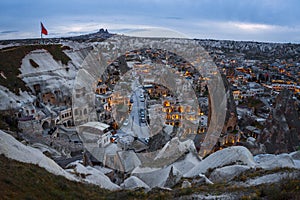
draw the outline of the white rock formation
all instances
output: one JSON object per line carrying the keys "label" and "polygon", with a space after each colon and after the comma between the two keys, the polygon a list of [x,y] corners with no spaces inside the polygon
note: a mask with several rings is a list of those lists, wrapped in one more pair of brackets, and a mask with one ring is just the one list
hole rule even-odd
{"label": "white rock formation", "polygon": [[[88,54],[94,44],[92,43],[81,43],[70,41],[62,41],[65,45],[70,47],[72,49],[62,51],[71,59],[67,65],[62,64],[61,61],[56,61],[51,54],[47,51],[43,49],[39,49],[32,51],[28,54],[22,59],[22,63],[20,67],[21,74],[19,76],[26,84],[28,86],[33,90],[33,85],[40,84],[43,92],[47,92],[51,91],[58,90],[62,91],[63,95],[69,95],[71,94],[75,78],[77,74],[78,69],[81,68],[83,61]],[[23,104],[27,102],[33,102],[36,97],[25,92],[20,92],[20,96],[16,95],[8,90],[8,89],[0,85],[0,110],[20,107]],[[33,67],[30,62],[30,58],[31,59],[40,66],[38,67]]]}
{"label": "white rock formation", "polygon": [[104,174],[108,174],[112,172],[113,170],[112,169],[100,166],[94,166],[94,168],[100,171]]}
{"label": "white rock formation", "polygon": [[222,167],[226,165],[232,165],[237,164],[246,165],[252,167],[256,165],[254,161],[253,157],[251,153],[247,148],[240,146],[234,146],[216,152],[210,155],[206,158],[184,175],[184,177],[194,177],[202,173],[202,174],[206,173],[209,168],[213,169]]}
{"label": "white rock formation", "polygon": [[70,169],[65,170],[69,172],[69,173],[77,175],[78,179],[86,182],[100,186],[102,188],[108,189],[111,190],[116,190],[121,189],[119,186],[111,182],[111,181],[104,173],[97,169],[90,166],[88,166],[86,167],[81,164],[80,161],[76,161],[71,163],[66,167]]}
{"label": "white rock formation", "polygon": [[171,168],[169,172],[169,175],[164,185],[164,187],[168,187],[170,188],[177,184],[178,183],[182,177],[182,173],[177,169],[175,168],[177,167],[171,166]]}
{"label": "white rock formation", "polygon": [[227,166],[220,168],[214,170],[209,177],[210,180],[215,183],[218,182],[228,182],[232,180],[233,179],[238,176],[245,171],[250,169],[250,167],[249,166],[241,165],[233,165],[231,166]]}
{"label": "white rock formation", "polygon": [[199,156],[197,154],[190,152],[184,156],[185,157],[181,159],[172,164],[174,166],[183,174],[187,173],[188,172],[194,167],[200,164],[201,160]]}
{"label": "white rock formation", "polygon": [[289,154],[292,158],[294,160],[300,160],[300,150],[298,151],[296,151]]}
{"label": "white rock formation", "polygon": [[154,159],[154,160],[161,159],[169,159],[170,157],[174,157],[178,156],[178,157],[182,155],[187,152],[196,152],[196,149],[192,140],[180,141],[178,137],[175,137],[165,145],[159,152]]}
{"label": "white rock formation", "polygon": [[181,188],[190,188],[192,185],[189,181],[185,180],[182,182]]}
{"label": "white rock formation", "polygon": [[192,183],[196,185],[211,184],[212,184],[214,183],[203,174],[198,174],[196,177],[195,175]]}
{"label": "white rock formation", "polygon": [[296,168],[300,169],[300,151],[295,151],[297,152],[293,152],[289,154],[293,160],[294,163]]}
{"label": "white rock formation", "polygon": [[31,145],[33,147],[39,150],[43,153],[48,152],[51,156],[51,158],[61,157],[62,156],[61,153],[56,150],[55,149],[43,144],[39,143],[35,143]]}
{"label": "white rock formation", "polygon": [[150,188],[147,184],[142,181],[142,180],[135,176],[131,176],[125,180],[121,185],[122,188],[124,189],[128,189],[145,188],[147,190],[151,189]]}
{"label": "white rock formation", "polygon": [[[45,91],[49,91],[60,90],[63,94],[67,94],[71,95],[73,85],[77,70],[72,66],[68,66],[64,65],[59,61],[54,60],[52,56],[48,51],[41,49],[35,50],[26,55],[22,60],[22,64],[20,68],[21,73],[20,76],[24,82],[26,82],[29,87],[33,90],[33,84],[41,84],[41,89]],[[36,68],[32,67],[30,63],[30,59],[31,59],[40,66]]]}
{"label": "white rock formation", "polygon": [[28,146],[25,145],[16,140],[15,138],[8,134],[3,132],[4,131],[0,131],[0,154],[4,154],[7,157],[21,162],[28,163],[36,164],[41,167],[54,174],[63,176],[68,179],[71,180],[77,180],[75,177],[68,173],[58,165],[52,160],[46,156],[39,150],[35,148]]}
{"label": "white rock formation", "polygon": [[141,163],[139,159],[135,153],[134,151],[120,151],[116,153],[118,154],[121,164],[122,162],[123,169],[125,172],[129,172],[133,170],[133,169],[141,164]]}
{"label": "white rock formation", "polygon": [[23,104],[24,104],[28,102],[32,102],[37,98],[34,96],[27,93],[29,92],[20,92],[20,95],[17,95],[12,92],[7,88],[3,86],[0,85],[0,110],[6,110],[19,107]]}
{"label": "white rock formation", "polygon": [[259,177],[258,177],[251,179],[248,180],[244,183],[238,182],[236,185],[244,187],[253,186],[264,184],[267,184],[279,182],[283,180],[283,179],[290,178],[294,178],[299,177],[299,172],[278,172],[280,173],[269,174]]}
{"label": "white rock formation", "polygon": [[282,154],[278,155],[268,154],[262,154],[254,156],[254,159],[257,164],[257,167],[264,168],[262,169],[270,170],[276,168],[281,168],[285,167],[292,168],[296,168],[295,164],[292,158],[289,154]]}
{"label": "white rock formation", "polygon": [[133,170],[132,174],[140,179],[145,183],[151,188],[158,187],[163,188],[167,187],[171,187],[177,183],[181,179],[182,175],[179,170],[172,166],[168,166],[168,167],[162,169],[152,168],[142,168],[138,167],[134,170]]}
{"label": "white rock formation", "polygon": [[247,139],[247,143],[251,145],[252,146],[254,146],[256,141],[256,139],[252,137],[248,137]]}

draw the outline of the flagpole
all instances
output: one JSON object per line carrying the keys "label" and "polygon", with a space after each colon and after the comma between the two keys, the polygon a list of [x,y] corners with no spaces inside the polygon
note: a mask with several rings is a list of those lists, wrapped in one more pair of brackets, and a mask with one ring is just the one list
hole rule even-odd
{"label": "flagpole", "polygon": [[42,32],[42,23],[40,22],[41,31],[40,29],[41,37],[41,45],[43,43]]}
{"label": "flagpole", "polygon": [[44,33],[44,35],[48,35],[48,31],[47,30],[42,23],[41,21],[40,23],[41,27],[41,43],[44,43],[43,38],[42,34],[43,35]]}

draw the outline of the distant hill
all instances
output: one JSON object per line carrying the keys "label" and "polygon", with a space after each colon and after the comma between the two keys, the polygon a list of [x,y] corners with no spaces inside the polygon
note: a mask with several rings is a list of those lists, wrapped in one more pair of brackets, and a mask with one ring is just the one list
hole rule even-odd
{"label": "distant hill", "polygon": [[[108,33],[110,32],[106,29],[101,28],[98,32],[94,33],[91,33],[77,36],[67,37],[47,38],[43,38],[43,43],[46,44],[51,43],[53,44],[60,43],[61,40],[70,40],[82,42],[89,42],[102,41],[116,34]],[[39,44],[41,43],[41,39],[39,38],[35,38],[31,39],[18,39],[4,40],[0,40],[0,45],[11,45],[9,46],[16,44],[20,45],[33,44]]]}
{"label": "distant hill", "polygon": [[114,35],[114,34],[109,33],[107,29],[104,30],[102,27],[98,32],[94,33],[87,34],[76,36],[63,38],[63,39],[67,39],[72,40],[85,42],[102,41]]}

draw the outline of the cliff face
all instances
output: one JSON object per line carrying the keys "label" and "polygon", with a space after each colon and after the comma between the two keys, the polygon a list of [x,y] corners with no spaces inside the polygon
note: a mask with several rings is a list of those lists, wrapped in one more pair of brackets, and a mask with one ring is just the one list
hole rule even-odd
{"label": "cliff face", "polygon": [[226,75],[222,75],[223,83],[224,81],[224,86],[226,90],[227,106],[227,110],[226,114],[225,123],[223,128],[222,133],[230,132],[236,129],[237,121],[237,116],[236,105],[233,96],[231,88],[229,83],[225,76]]}
{"label": "cliff face", "polygon": [[[224,85],[226,95],[223,97],[218,97],[224,99],[226,98],[227,99],[226,103],[227,101],[226,109],[227,107],[226,114],[223,128],[222,129],[222,134],[227,134],[225,133],[230,132],[236,129],[237,121],[237,114],[236,107],[232,93],[232,91],[229,83],[225,76],[225,75],[221,74]],[[210,123],[211,117],[211,109],[212,109],[211,107],[208,116],[208,124]],[[209,105],[211,105],[211,96],[209,96]]]}
{"label": "cliff face", "polygon": [[296,150],[300,144],[300,121],[296,103],[292,98],[292,93],[288,90],[283,90],[276,99],[275,107],[272,113],[269,117],[266,123],[265,129],[263,131],[261,136],[258,141],[259,142],[265,145],[267,153],[278,153],[291,152]]}
{"label": "cliff face", "polygon": [[0,110],[4,110],[21,107],[24,103],[33,102],[36,98],[51,99],[53,97],[63,102],[64,100],[69,101],[72,92],[74,80],[77,74],[78,69],[80,69],[83,61],[92,48],[90,43],[81,43],[70,41],[62,41],[62,44],[51,44],[41,45],[37,44],[27,45],[19,45],[4,49],[0,49],[0,76]]}

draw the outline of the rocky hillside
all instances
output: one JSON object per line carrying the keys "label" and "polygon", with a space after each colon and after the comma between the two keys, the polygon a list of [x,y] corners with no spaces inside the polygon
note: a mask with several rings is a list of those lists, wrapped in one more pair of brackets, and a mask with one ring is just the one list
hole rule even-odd
{"label": "rocky hillside", "polygon": [[275,154],[286,152],[291,152],[296,150],[300,145],[300,124],[299,111],[295,109],[296,102],[292,98],[292,93],[288,90],[283,90],[276,99],[275,108],[272,112],[267,121],[261,137],[260,136],[259,142],[265,145],[267,153],[277,153]]}
{"label": "rocky hillside", "polygon": [[287,59],[292,58],[295,60],[299,60],[300,46],[299,44],[294,44],[286,43],[288,44],[272,43],[253,42],[247,41],[240,41],[218,40],[198,40],[202,46],[210,52],[216,50],[218,50],[229,55],[233,55],[242,54],[245,59],[255,59],[259,60],[278,59]]}
{"label": "rocky hillside", "polygon": [[75,76],[83,61],[92,47],[90,44],[84,44],[72,41],[62,41],[58,44],[49,44],[45,45],[35,44],[26,45],[20,44],[14,44],[17,45],[0,49],[0,110],[5,110],[19,107],[21,105],[26,102],[33,102],[41,91],[43,93],[51,92],[53,93],[57,90],[61,91],[63,96],[70,96]]}
{"label": "rocky hillside", "polygon": [[227,108],[225,122],[222,132],[222,133],[226,133],[226,131],[230,132],[236,130],[237,120],[237,114],[236,105],[233,97],[232,92],[230,85],[230,84],[226,78],[226,76],[224,75],[222,75],[222,80],[223,78],[224,85],[226,92],[227,104]]}
{"label": "rocky hillside", "polygon": [[[255,198],[278,199],[297,199],[300,195],[299,181],[300,173],[300,152],[278,155],[259,155],[254,157],[245,147],[231,147],[217,152],[200,161],[190,152],[170,166],[159,168],[147,168],[139,167],[135,168],[130,176],[117,188],[109,187],[114,185],[104,173],[110,173],[99,167],[83,166],[79,161],[72,163],[64,170],[53,164],[48,164],[53,162],[36,149],[24,145],[5,133],[1,132],[0,163],[0,191],[1,199],[116,199],[189,199],[193,198],[204,199],[251,199]],[[64,176],[71,177],[77,177],[75,182],[65,179]]]}
{"label": "rocky hillside", "polygon": [[[0,85],[7,87],[11,91],[19,95],[20,91],[29,91],[25,84],[23,80],[18,77],[20,73],[20,67],[22,64],[22,59],[30,53],[35,50],[39,49],[43,49],[50,53],[50,56],[55,60],[60,62],[65,65],[69,62],[70,58],[61,51],[65,49],[60,45],[29,45],[25,46],[17,46],[4,48],[0,50],[0,64],[1,70]],[[32,68],[39,68],[39,64],[31,58],[29,61]]]}

